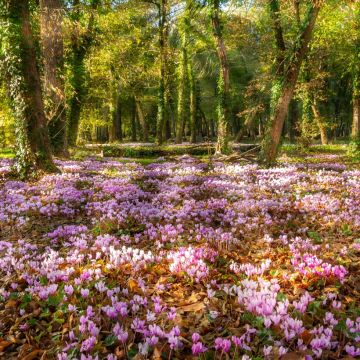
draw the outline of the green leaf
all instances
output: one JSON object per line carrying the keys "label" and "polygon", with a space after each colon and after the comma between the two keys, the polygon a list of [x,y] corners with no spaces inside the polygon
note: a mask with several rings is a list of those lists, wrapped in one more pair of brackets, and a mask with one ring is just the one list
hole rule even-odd
{"label": "green leaf", "polygon": [[136,348],[132,347],[128,352],[128,353],[129,358],[132,358],[136,356],[138,352],[138,350]]}
{"label": "green leaf", "polygon": [[58,306],[61,301],[62,301],[63,297],[61,294],[57,294],[59,295],[53,295],[49,296],[48,301],[47,299],[47,304],[50,306]]}
{"label": "green leaf", "polygon": [[110,335],[106,337],[104,341],[105,346],[109,347],[110,346],[114,345],[117,341],[117,337],[114,335]]}
{"label": "green leaf", "polygon": [[317,232],[313,231],[308,231],[308,233],[307,233],[309,237],[313,240],[314,240],[315,244],[321,244],[322,242],[322,240],[320,236]]}
{"label": "green leaf", "polygon": [[286,300],[286,295],[284,293],[280,292],[277,294],[276,300],[278,301],[282,301]]}
{"label": "green leaf", "polygon": [[311,313],[315,313],[316,311],[320,309],[321,303],[320,301],[315,301],[311,303],[310,304],[308,308],[308,311]]}

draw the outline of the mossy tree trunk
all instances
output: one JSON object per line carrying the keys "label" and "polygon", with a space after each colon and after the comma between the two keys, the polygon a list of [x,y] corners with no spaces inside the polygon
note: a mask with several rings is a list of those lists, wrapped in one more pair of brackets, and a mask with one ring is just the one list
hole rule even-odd
{"label": "mossy tree trunk", "polygon": [[352,123],[351,136],[353,140],[360,140],[360,3],[355,3],[354,13],[356,22],[357,38],[355,39],[354,54],[353,75],[353,83],[352,106],[353,111],[352,116]]}
{"label": "mossy tree trunk", "polygon": [[16,168],[21,177],[26,178],[38,169],[48,172],[54,172],[58,171],[53,162],[50,142],[42,95],[41,82],[38,67],[36,50],[31,25],[29,0],[18,1],[14,0],[6,1],[1,0],[0,5],[0,13],[3,20],[3,24],[6,28],[6,37],[2,39],[3,50],[6,54],[4,64],[5,75],[7,79],[8,89],[16,121],[16,139],[17,143]]}
{"label": "mossy tree trunk", "polygon": [[320,8],[319,3],[313,3],[309,5],[308,12],[305,19],[296,42],[297,46],[293,54],[285,71],[283,80],[281,84],[279,95],[273,114],[271,116],[271,120],[269,128],[263,143],[262,154],[266,163],[269,165],[273,163],[276,159],[284,122],[288,113],[289,105],[293,97],[294,92],[302,63],[308,51],[308,46],[311,40],[313,31]]}
{"label": "mossy tree trunk", "polygon": [[134,95],[131,99],[131,140],[135,142],[137,141],[137,132],[136,119],[137,115],[136,102]]}
{"label": "mossy tree trunk", "polygon": [[312,102],[311,109],[312,109],[315,121],[319,129],[321,140],[322,145],[326,145],[330,142],[329,141],[325,119],[321,116],[317,100],[314,98]]}
{"label": "mossy tree trunk", "polygon": [[169,7],[168,0],[160,0],[160,3],[158,4],[159,14],[159,38],[160,60],[160,78],[158,94],[158,102],[157,125],[157,141],[158,145],[162,144],[164,140],[165,127],[167,122],[166,116],[167,112],[167,98],[168,100],[167,91],[167,87],[168,83],[167,74],[168,52],[168,5]]}
{"label": "mossy tree trunk", "polygon": [[188,74],[189,84],[190,106],[190,142],[192,143],[196,143],[197,141],[197,103],[196,84],[194,71],[193,66],[193,59],[189,59],[188,64]]}
{"label": "mossy tree trunk", "polygon": [[136,108],[137,114],[142,131],[142,139],[144,142],[148,142],[149,140],[149,130],[147,121],[146,121],[140,99],[137,97],[135,97]]}
{"label": "mossy tree trunk", "polygon": [[216,149],[216,153],[225,154],[230,152],[229,143],[229,108],[230,86],[229,70],[227,53],[223,39],[223,25],[221,21],[221,17],[220,0],[211,0],[211,9],[210,9],[213,34],[215,40],[216,48],[220,66],[220,71],[217,90],[218,103],[217,110],[218,128]]}
{"label": "mossy tree trunk", "polygon": [[360,137],[360,95],[354,95],[353,98],[353,110],[352,129],[352,138],[356,140],[358,140]]}
{"label": "mossy tree trunk", "polygon": [[62,30],[63,18],[63,0],[40,0],[41,26],[41,38],[44,69],[44,79],[45,111],[47,116],[50,138],[53,151],[55,155],[68,157],[67,142],[66,110],[65,103],[64,68],[64,51]]}
{"label": "mossy tree trunk", "polygon": [[183,139],[183,132],[185,121],[187,114],[187,102],[188,74],[187,70],[188,58],[187,46],[188,38],[187,30],[185,27],[182,31],[182,37],[181,39],[182,45],[179,76],[178,97],[178,118],[176,136],[176,143],[182,143]]}
{"label": "mossy tree trunk", "polygon": [[122,131],[122,107],[121,90],[121,86],[118,86],[116,93],[114,96],[114,108],[112,114],[112,121],[111,132],[110,141],[112,142],[117,141],[122,142],[123,138]]}
{"label": "mossy tree trunk", "polygon": [[[99,4],[99,0],[91,0],[91,12],[88,23],[86,32],[80,36],[73,35],[71,39],[71,45],[72,55],[70,63],[71,74],[70,78],[70,82],[72,89],[72,94],[69,100],[68,123],[68,142],[70,146],[75,146],[77,141],[81,112],[82,107],[86,93],[86,76],[85,59],[89,49],[92,44],[94,39],[95,17],[95,11]],[[77,27],[81,17],[80,0],[73,0],[73,19]]]}

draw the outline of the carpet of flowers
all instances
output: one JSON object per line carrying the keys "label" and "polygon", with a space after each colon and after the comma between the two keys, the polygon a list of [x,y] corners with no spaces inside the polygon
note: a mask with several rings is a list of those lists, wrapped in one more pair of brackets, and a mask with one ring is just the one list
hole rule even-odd
{"label": "carpet of flowers", "polygon": [[172,161],[163,161],[145,166],[112,160],[58,161],[62,174],[45,176],[37,182],[24,182],[4,179],[12,160],[0,160],[0,317],[0,357],[5,359],[108,359],[294,359],[335,359],[360,357],[360,235],[360,171],[339,161],[334,154],[306,163],[283,163],[279,168],[263,169],[256,165],[237,165],[218,162],[204,162],[188,157]]}

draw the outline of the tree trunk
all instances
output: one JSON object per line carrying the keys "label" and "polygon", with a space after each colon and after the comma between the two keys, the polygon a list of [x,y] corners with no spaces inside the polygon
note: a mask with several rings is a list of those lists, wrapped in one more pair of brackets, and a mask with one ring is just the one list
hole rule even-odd
{"label": "tree trunk", "polygon": [[121,88],[119,85],[117,93],[115,97],[115,104],[112,116],[112,121],[111,142],[117,141],[122,142],[123,138],[122,133],[122,114],[121,93]]}
{"label": "tree trunk", "polygon": [[158,100],[157,128],[157,141],[158,145],[162,144],[164,140],[164,136],[166,121],[167,97],[166,93],[167,87],[167,61],[168,51],[167,47],[168,39],[168,23],[167,19],[168,13],[168,0],[160,0],[159,9],[159,37],[160,59],[161,67],[160,74],[160,78]]}
{"label": "tree trunk", "polygon": [[29,0],[20,1],[10,0],[7,6],[1,3],[1,6],[6,6],[5,18],[3,24],[7,27],[6,36],[2,39],[3,50],[6,54],[5,65],[6,77],[8,81],[8,88],[13,108],[15,113],[17,150],[16,167],[21,177],[27,177],[34,171],[39,169],[49,172],[54,172],[58,171],[53,162],[51,148],[43,102],[41,84],[37,61],[36,52],[30,21],[30,15]]}
{"label": "tree trunk", "polygon": [[[77,141],[80,118],[82,105],[86,94],[85,84],[86,74],[85,64],[84,61],[90,47],[94,39],[95,16],[94,13],[98,6],[100,0],[91,0],[91,9],[92,9],[88,23],[86,32],[80,37],[73,35],[71,41],[72,57],[70,66],[71,70],[71,75],[70,82],[72,89],[72,95],[69,102],[68,129],[68,142],[70,146],[75,146]],[[80,15],[79,0],[73,0],[74,14],[74,22],[80,22]]]}
{"label": "tree trunk", "polygon": [[73,93],[70,99],[69,104],[69,110],[68,133],[68,141],[70,146],[75,146],[77,141],[80,120],[81,110],[85,95],[85,66],[84,61],[86,53],[83,49],[78,49],[76,45],[72,49],[73,53],[73,57],[71,63],[71,71],[72,73],[70,81],[72,88]]}
{"label": "tree trunk", "polygon": [[148,142],[149,140],[149,135],[148,124],[145,118],[143,110],[141,106],[141,104],[140,100],[136,97],[135,97],[137,113],[138,118],[142,129],[143,139],[141,139],[145,142]]}
{"label": "tree trunk", "polygon": [[136,101],[134,96],[132,99],[131,120],[131,139],[134,143],[135,142],[137,141],[137,137],[136,120],[136,115],[137,117],[136,110]]}
{"label": "tree trunk", "polygon": [[167,141],[168,140],[172,137],[172,133],[177,134],[173,131],[176,123],[176,119],[175,114],[176,112],[175,103],[174,99],[170,90],[170,86],[169,85],[169,89],[167,92],[167,110],[168,108],[167,115],[167,119],[165,133],[164,135]]}
{"label": "tree trunk", "polygon": [[67,142],[66,116],[65,103],[64,66],[64,54],[62,30],[63,14],[63,0],[40,0],[41,26],[41,34],[42,50],[44,62],[44,92],[48,103],[45,109],[48,121],[48,126],[52,148],[55,155],[68,157]]}
{"label": "tree trunk", "polygon": [[189,62],[188,60],[188,74],[189,82],[190,104],[190,134],[191,132],[190,138],[190,142],[192,143],[196,143],[197,141],[197,136],[196,131],[197,133],[196,120],[197,107],[196,100],[196,90],[195,77],[193,67],[192,59],[191,58]]}
{"label": "tree trunk", "polygon": [[352,130],[352,138],[356,140],[358,140],[360,137],[360,96],[358,97],[354,97],[353,100],[353,111]]}
{"label": "tree trunk", "polygon": [[220,17],[220,0],[212,0],[211,18],[212,22],[213,34],[216,44],[216,48],[220,65],[220,74],[218,82],[218,91],[217,95],[219,100],[218,107],[218,131],[216,149],[216,153],[228,153],[230,152],[228,140],[229,134],[228,126],[229,128],[229,97],[230,89],[229,70],[227,54],[222,35],[222,29]]}
{"label": "tree trunk", "polygon": [[272,116],[270,129],[264,142],[262,154],[265,160],[268,165],[274,162],[276,158],[279,144],[285,119],[288,113],[289,104],[293,97],[294,92],[302,63],[308,51],[308,46],[310,42],[317,17],[320,9],[319,5],[310,5],[310,9],[307,17],[305,21],[306,26],[299,38],[298,47],[295,51],[288,67],[285,73],[285,75],[278,100]]}
{"label": "tree trunk", "polygon": [[321,116],[319,111],[318,109],[317,102],[314,98],[312,105],[311,106],[314,116],[315,121],[318,127],[320,132],[321,140],[322,145],[326,145],[329,143],[326,125],[325,126],[324,120]]}
{"label": "tree trunk", "polygon": [[188,61],[187,50],[187,34],[184,28],[184,33],[182,39],[182,52],[180,64],[180,74],[178,93],[178,120],[176,136],[176,143],[182,143],[183,137],[183,131],[185,122],[186,110],[187,87],[188,81],[187,65]]}
{"label": "tree trunk", "polygon": [[360,49],[360,31],[359,33],[360,27],[360,4],[358,3],[353,6],[355,6],[354,10],[356,21],[356,26],[358,31],[357,36],[355,40],[355,51],[354,68],[353,91],[352,108],[353,106],[352,123],[351,136],[353,140],[360,141]]}

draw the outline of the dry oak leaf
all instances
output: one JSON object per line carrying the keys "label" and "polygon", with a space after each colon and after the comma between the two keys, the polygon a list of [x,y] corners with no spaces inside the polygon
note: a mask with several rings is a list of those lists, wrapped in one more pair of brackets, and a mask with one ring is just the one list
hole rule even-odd
{"label": "dry oak leaf", "polygon": [[38,355],[40,355],[43,351],[39,349],[32,351],[31,353],[22,358],[22,360],[32,360],[38,357]]}
{"label": "dry oak leaf", "polygon": [[297,352],[290,352],[285,354],[279,359],[284,360],[305,360],[305,355],[303,353]]}
{"label": "dry oak leaf", "polygon": [[183,306],[178,307],[178,310],[185,312],[195,312],[203,310],[205,307],[204,303],[202,302],[198,302],[196,303],[195,303]]}
{"label": "dry oak leaf", "polygon": [[13,342],[5,340],[1,340],[3,341],[0,341],[0,352],[4,351],[7,347],[13,344]]}

